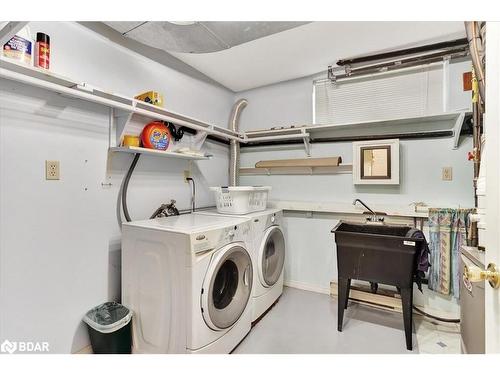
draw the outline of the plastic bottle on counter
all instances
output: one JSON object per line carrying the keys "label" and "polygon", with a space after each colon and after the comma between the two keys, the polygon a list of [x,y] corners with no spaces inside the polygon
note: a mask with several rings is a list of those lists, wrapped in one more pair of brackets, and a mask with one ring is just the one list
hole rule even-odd
{"label": "plastic bottle on counter", "polygon": [[38,31],[36,37],[35,54],[34,65],[40,68],[49,69],[50,57],[50,37],[46,34],[39,32]]}

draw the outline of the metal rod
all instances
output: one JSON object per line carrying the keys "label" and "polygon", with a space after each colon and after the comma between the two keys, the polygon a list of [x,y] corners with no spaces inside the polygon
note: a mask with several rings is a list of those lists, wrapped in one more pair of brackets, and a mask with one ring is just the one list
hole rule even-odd
{"label": "metal rod", "polygon": [[195,195],[196,197],[195,183],[194,179],[190,177],[186,178],[186,181],[189,181],[191,186],[191,212],[195,212],[196,209],[195,204]]}
{"label": "metal rod", "polygon": [[262,137],[248,138],[246,139],[246,143],[252,143],[265,141],[270,140],[294,139],[300,139],[303,144],[303,139],[307,139],[311,136],[308,134],[300,133],[302,134],[281,135],[263,136]]}
{"label": "metal rod", "polygon": [[[310,138],[310,143],[325,143],[346,142],[368,140],[375,140],[396,138],[403,139],[415,139],[436,138],[451,137],[454,133],[451,129],[446,131],[421,132],[411,133],[403,133],[375,135],[359,136],[334,137],[324,138]],[[303,145],[303,141],[291,139],[292,140],[258,142],[242,144],[241,147],[244,148],[266,146],[289,145]]]}
{"label": "metal rod", "polygon": [[403,49],[395,51],[357,57],[338,60],[336,64],[339,66],[350,65],[370,61],[380,60],[395,57],[429,51],[467,45],[467,38],[463,38],[449,41],[431,44],[422,46]]}
{"label": "metal rod", "polygon": [[403,60],[399,60],[351,69],[348,73],[336,74],[333,67],[329,67],[328,75],[330,79],[335,81],[358,76],[389,71],[392,70],[397,70],[410,67],[431,64],[440,61],[446,57],[452,59],[467,56],[468,52],[464,50],[456,50],[453,54],[441,52],[423,57],[421,56],[414,57]]}

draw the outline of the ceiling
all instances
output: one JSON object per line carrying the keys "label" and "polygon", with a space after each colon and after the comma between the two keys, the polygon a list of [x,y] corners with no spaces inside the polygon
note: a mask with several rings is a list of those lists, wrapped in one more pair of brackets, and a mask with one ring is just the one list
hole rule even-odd
{"label": "ceiling", "polygon": [[[330,64],[335,63],[338,59],[424,44],[465,37],[464,24],[459,22],[342,22],[325,22],[298,23],[288,22],[202,22],[216,35],[217,43],[205,38],[201,44],[192,40],[182,47],[181,42],[172,47],[161,41],[166,34],[161,34],[158,29],[144,29],[140,36],[133,32],[145,26],[143,22],[111,22],[105,23],[127,37],[142,38],[141,42],[166,51],[171,55],[215,81],[235,92],[239,92],[266,85],[324,72]],[[198,51],[214,49],[218,52],[198,53],[175,52],[186,49],[195,45]],[[168,22],[153,22],[157,27]],[[186,26],[172,25],[179,30]],[[184,36],[179,39],[185,41],[189,39]],[[246,28],[251,24],[251,29]],[[203,23],[197,22],[198,26]]]}
{"label": "ceiling", "polygon": [[206,21],[200,22],[190,21],[172,22],[160,21],[148,21],[104,22],[109,26],[118,31],[126,37],[159,49],[171,52],[200,53],[216,52],[226,49],[305,24],[308,22],[218,22]]}

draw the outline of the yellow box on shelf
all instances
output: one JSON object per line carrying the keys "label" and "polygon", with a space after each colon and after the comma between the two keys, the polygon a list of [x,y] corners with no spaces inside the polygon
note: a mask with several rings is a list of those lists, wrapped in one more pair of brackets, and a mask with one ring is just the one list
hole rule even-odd
{"label": "yellow box on shelf", "polygon": [[139,147],[140,145],[140,140],[139,136],[134,135],[130,135],[126,134],[123,139],[122,146],[130,146]]}
{"label": "yellow box on shelf", "polygon": [[150,91],[143,93],[136,96],[134,98],[138,100],[144,101],[144,102],[152,104],[159,107],[163,107],[164,103],[164,99],[162,94],[155,91]]}

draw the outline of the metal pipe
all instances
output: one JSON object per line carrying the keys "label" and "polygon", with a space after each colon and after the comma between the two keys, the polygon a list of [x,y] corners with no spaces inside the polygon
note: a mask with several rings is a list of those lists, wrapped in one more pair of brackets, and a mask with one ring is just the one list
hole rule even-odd
{"label": "metal pipe", "polygon": [[481,40],[477,29],[476,22],[464,22],[466,31],[467,37],[469,44],[470,53],[474,68],[477,75],[478,82],[480,95],[483,101],[485,101],[485,77],[483,68],[481,60],[479,53],[479,49],[478,40],[481,44]]}
{"label": "metal pipe", "polygon": [[[450,137],[454,134],[452,130],[447,130],[443,131],[416,132],[412,133],[400,133],[376,135],[356,136],[335,137],[317,138],[310,138],[309,143],[325,143],[346,142],[370,140],[377,140],[394,138],[405,139],[418,139],[435,138]],[[246,149],[250,148],[266,146],[295,145],[303,145],[303,140],[289,139],[288,140],[268,141],[261,141],[253,143],[247,143],[241,144],[241,147]]]}
{"label": "metal pipe", "polygon": [[354,207],[358,202],[363,206],[370,212],[371,212],[373,216],[376,216],[376,213],[370,208],[362,201],[359,199],[355,199],[352,204],[353,204]]}
{"label": "metal pipe", "polygon": [[459,39],[422,46],[403,49],[395,51],[363,56],[353,58],[343,59],[338,60],[336,64],[339,66],[350,65],[365,62],[385,59],[413,54],[430,51],[442,49],[446,49],[460,46],[467,45],[467,39],[463,38],[464,39]]}
{"label": "metal pipe", "polygon": [[192,213],[195,212],[195,193],[196,195],[195,188],[195,182],[193,178],[189,177],[185,179],[187,180],[185,181],[189,181],[191,185],[191,211]]}
{"label": "metal pipe", "polygon": [[[238,186],[239,184],[240,153],[240,141],[238,141],[231,139],[230,144],[230,154],[229,177],[229,186]],[[240,99],[233,106],[229,121],[229,129],[235,133],[238,133],[239,127],[239,121],[242,110],[247,106],[248,102],[246,99]]]}
{"label": "metal pipe", "polygon": [[374,74],[380,74],[388,71],[406,69],[413,67],[432,64],[441,61],[445,58],[455,59],[463,57],[468,55],[468,51],[461,49],[453,49],[455,50],[443,51],[430,54],[405,58],[373,64],[347,69],[345,73],[335,71],[334,67],[330,66],[328,69],[328,78],[332,81],[336,81],[357,76],[364,76]]}
{"label": "metal pipe", "polygon": [[[356,206],[357,203],[359,203],[363,206],[372,214],[371,217],[366,220],[371,221],[375,223],[379,223],[384,221],[384,219],[383,217],[379,217],[377,213],[367,206],[363,201],[359,199],[355,199],[352,204],[354,205],[352,206]],[[373,285],[372,287],[372,292],[373,290]],[[376,288],[375,286],[375,290],[376,292]]]}

